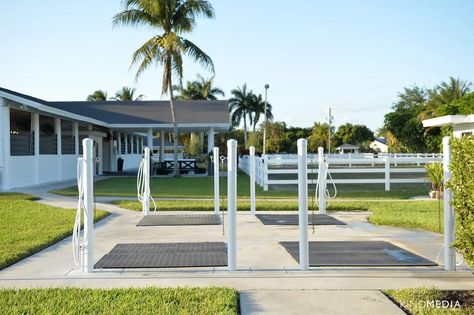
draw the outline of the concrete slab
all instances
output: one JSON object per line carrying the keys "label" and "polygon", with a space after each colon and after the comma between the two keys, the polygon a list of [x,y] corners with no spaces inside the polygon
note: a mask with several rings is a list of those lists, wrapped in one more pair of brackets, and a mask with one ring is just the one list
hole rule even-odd
{"label": "concrete slab", "polygon": [[181,214],[177,215],[159,214],[152,214],[143,217],[137,224],[137,226],[168,226],[205,225],[220,225],[221,221],[218,215],[212,214],[205,214],[187,215]]}
{"label": "concrete slab", "polygon": [[[257,218],[265,225],[299,225],[299,214],[256,214]],[[331,216],[324,214],[308,214],[308,224],[310,225],[314,224],[315,225],[346,225],[345,223]]]}
{"label": "concrete slab", "polygon": [[371,315],[375,314],[394,315],[406,314],[402,311],[379,291],[311,290],[294,290],[288,291],[284,290],[280,291],[270,290],[272,291],[240,291],[240,309],[242,315],[255,314],[271,314],[275,315],[280,314],[284,315],[295,314],[320,314],[343,315],[350,314]]}

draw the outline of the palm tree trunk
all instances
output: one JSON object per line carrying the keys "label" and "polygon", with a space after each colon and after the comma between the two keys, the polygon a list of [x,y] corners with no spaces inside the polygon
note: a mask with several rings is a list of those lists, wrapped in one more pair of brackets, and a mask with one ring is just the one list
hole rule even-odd
{"label": "palm tree trunk", "polygon": [[173,124],[173,159],[174,163],[173,176],[177,178],[180,174],[179,175],[178,154],[178,128],[176,118],[175,109],[173,103],[173,96],[172,87],[171,76],[168,82],[168,92],[171,112]]}
{"label": "palm tree trunk", "polygon": [[244,115],[244,145],[246,149],[247,147],[247,127],[246,118]]}

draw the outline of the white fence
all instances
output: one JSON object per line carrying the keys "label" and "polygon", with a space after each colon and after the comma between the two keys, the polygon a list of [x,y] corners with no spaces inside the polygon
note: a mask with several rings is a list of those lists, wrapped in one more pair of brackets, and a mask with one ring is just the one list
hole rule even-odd
{"label": "white fence", "polygon": [[[386,191],[390,191],[390,184],[411,183],[427,183],[425,164],[436,161],[442,161],[442,154],[428,153],[413,154],[334,154],[326,155],[326,160],[329,164],[329,173],[334,174],[349,174],[383,174],[383,176],[375,176],[372,178],[341,178],[329,179],[326,183],[343,184],[384,184]],[[267,155],[264,157],[256,157],[256,183],[267,191],[269,185],[298,185],[298,179],[289,179],[284,177],[296,177],[298,160],[296,154],[286,154],[284,155]],[[311,177],[308,181],[309,185],[313,183],[318,172],[318,158],[317,154],[308,154],[308,168],[307,172]],[[239,168],[249,175],[250,169],[250,157],[246,155],[240,158],[239,164]],[[400,174],[402,173],[413,175],[403,178],[393,178],[392,174]]]}

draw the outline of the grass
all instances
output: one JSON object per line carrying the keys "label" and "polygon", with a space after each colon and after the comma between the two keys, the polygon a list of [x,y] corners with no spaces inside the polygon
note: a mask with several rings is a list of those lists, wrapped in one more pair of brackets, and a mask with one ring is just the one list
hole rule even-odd
{"label": "grass", "polygon": [[212,287],[208,288],[159,288],[149,287],[147,288],[108,289],[53,288],[45,289],[23,289],[19,290],[11,289],[0,290],[0,314],[238,314],[238,292],[233,289]]}
{"label": "grass", "polygon": [[[376,200],[374,201],[332,201],[328,209],[330,211],[355,211],[359,210],[372,212],[369,218],[369,222],[379,225],[383,225],[407,228],[421,229],[440,233],[438,221],[438,203],[436,200],[432,201],[400,201],[394,200],[388,201]],[[180,210],[191,211],[213,211],[214,207],[213,202],[210,201],[188,200],[157,201],[157,211],[176,211]],[[257,211],[267,211],[298,210],[298,205],[297,201],[277,201],[261,200],[257,202]],[[141,211],[141,204],[136,201],[115,201],[114,203],[123,208],[137,211]],[[249,211],[251,204],[247,201],[238,201],[237,206],[238,210],[243,211]],[[308,204],[310,210],[318,208],[311,200]],[[221,202],[221,209],[226,209],[226,201]],[[443,226],[443,216],[441,216],[441,233]]]}
{"label": "grass", "polygon": [[[213,177],[182,177],[178,178],[168,177],[151,178],[151,191],[153,196],[159,198],[213,198]],[[392,191],[386,192],[383,184],[355,184],[353,185],[338,185],[338,198],[363,199],[407,199],[413,196],[422,195],[427,195],[429,189],[422,184],[392,184]],[[95,195],[100,196],[136,197],[136,177],[121,177],[119,178],[111,178],[97,181],[95,185]],[[257,185],[256,188],[256,194],[258,198],[266,199],[297,198],[297,189],[296,185],[286,186],[271,186],[267,192]],[[237,190],[239,198],[250,198],[250,193],[249,178],[245,173],[239,172],[237,184]],[[63,189],[51,191],[53,193],[68,196],[77,196],[77,187],[74,186]],[[227,185],[227,178],[221,178],[220,188],[221,194],[225,194]],[[310,191],[314,190],[314,186],[310,186]]]}
{"label": "grass", "polygon": [[[72,233],[73,226],[75,218],[75,210],[64,209],[34,202],[36,196],[14,193],[0,193],[0,270],[53,244],[66,237]],[[97,221],[107,216],[110,213],[96,209],[95,216],[95,220]]]}
{"label": "grass", "polygon": [[430,288],[423,287],[417,288],[395,290],[387,290],[382,292],[386,295],[408,314],[419,315],[436,315],[459,314],[474,314],[474,291],[465,291],[439,290],[435,288]]}

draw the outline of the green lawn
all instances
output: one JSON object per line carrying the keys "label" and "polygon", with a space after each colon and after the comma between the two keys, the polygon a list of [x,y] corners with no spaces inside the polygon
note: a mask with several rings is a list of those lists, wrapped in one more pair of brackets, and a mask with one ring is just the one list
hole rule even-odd
{"label": "green lawn", "polygon": [[[354,211],[360,210],[373,212],[369,218],[369,222],[379,225],[384,225],[408,228],[416,228],[435,232],[439,232],[438,221],[438,203],[436,200],[432,201],[417,201],[376,200],[372,201],[332,201],[328,210],[331,211],[339,211],[343,210]],[[213,211],[214,207],[213,202],[209,201],[172,200],[170,201],[161,201],[157,202],[157,211],[176,211],[180,210],[193,211]],[[257,202],[257,211],[298,210],[298,203],[295,201],[277,201],[261,200]],[[141,204],[136,201],[118,201],[113,202],[123,208],[139,211],[141,211]],[[247,201],[238,201],[237,206],[239,211],[249,211],[251,204]],[[309,200],[308,205],[310,210],[317,208],[315,204]],[[226,209],[226,201],[223,199],[221,209]],[[443,226],[443,217],[441,214],[441,230]]]}
{"label": "green lawn", "polygon": [[[0,270],[49,246],[55,243],[71,234],[75,218],[75,210],[63,209],[38,203],[33,201],[36,197],[24,194],[2,193],[0,199]],[[94,213],[96,221],[101,219],[108,215],[108,212],[98,210]]]}
{"label": "green lawn", "polygon": [[160,288],[151,287],[147,288],[107,289],[52,288],[46,289],[26,289],[18,290],[12,289],[0,290],[0,314],[210,314],[238,314],[238,292],[233,289],[212,287],[208,288]]}
{"label": "green lawn", "polygon": [[[166,177],[152,178],[151,183],[151,191],[153,196],[159,198],[213,198],[213,177],[182,177],[178,178]],[[422,195],[427,195],[428,190],[425,184],[396,184],[392,185],[392,191],[386,192],[383,184],[359,184],[357,185],[338,185],[338,198],[365,199],[407,199],[413,196]],[[132,177],[122,177],[120,178],[110,178],[96,182],[95,189],[95,195],[100,196],[136,197],[136,178]],[[256,190],[257,198],[297,198],[297,189],[296,185],[288,186],[271,186],[267,192],[257,185]],[[240,198],[249,198],[250,191],[249,178],[246,174],[239,171],[237,193]],[[52,193],[69,196],[77,196],[77,188],[74,186],[64,189],[52,191]],[[227,178],[221,178],[220,189],[221,195],[226,195],[227,190]],[[309,186],[310,193],[314,192],[315,187]]]}
{"label": "green lawn", "polygon": [[427,315],[470,314],[474,314],[474,291],[446,291],[430,288],[420,287],[422,288],[418,288],[395,290],[387,290],[383,292],[398,306],[404,310],[409,314],[418,315]]}

